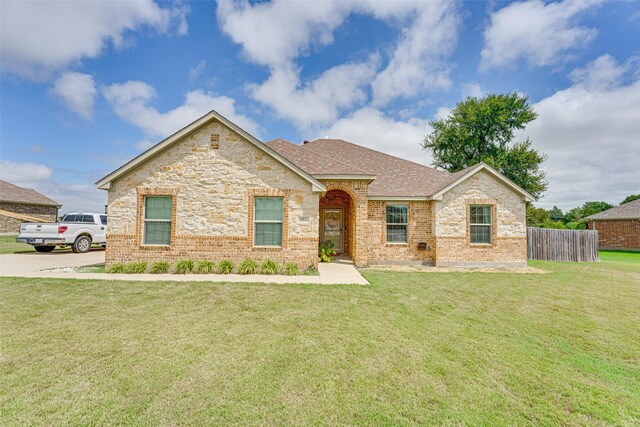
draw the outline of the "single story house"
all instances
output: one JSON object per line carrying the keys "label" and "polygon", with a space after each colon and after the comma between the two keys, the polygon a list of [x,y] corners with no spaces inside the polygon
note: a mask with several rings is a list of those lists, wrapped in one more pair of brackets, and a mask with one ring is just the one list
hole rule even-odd
{"label": "single story house", "polygon": [[20,187],[6,181],[0,180],[0,233],[5,234],[19,234],[20,223],[25,222],[55,222],[58,217],[58,211],[61,205],[55,201],[32,189]]}
{"label": "single story house", "polygon": [[598,244],[601,249],[611,249],[640,250],[640,199],[638,199],[590,216],[586,218],[587,222],[587,229],[598,230]]}
{"label": "single story house", "polygon": [[264,144],[218,113],[212,111],[159,143],[97,182],[97,187],[108,191],[109,232],[107,238],[106,262],[200,259],[240,261],[247,258],[258,260],[269,258],[279,262],[293,261],[303,268],[317,264],[318,242],[333,241],[338,252],[351,257],[358,267],[381,263],[416,263],[449,266],[526,266],[526,233],[525,202],[534,200],[532,196],[489,166],[482,164],[451,174],[338,139],[321,139],[297,145],[278,138]]}

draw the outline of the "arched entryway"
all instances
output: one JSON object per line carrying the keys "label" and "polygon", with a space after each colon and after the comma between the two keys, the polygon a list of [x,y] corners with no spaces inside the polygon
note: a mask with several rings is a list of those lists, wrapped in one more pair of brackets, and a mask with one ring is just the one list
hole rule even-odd
{"label": "arched entryway", "polygon": [[355,232],[356,228],[355,220],[356,206],[352,197],[346,191],[339,189],[332,189],[320,198],[320,241],[323,242],[328,240],[333,242],[338,253],[351,256],[355,256],[355,244],[356,240]]}

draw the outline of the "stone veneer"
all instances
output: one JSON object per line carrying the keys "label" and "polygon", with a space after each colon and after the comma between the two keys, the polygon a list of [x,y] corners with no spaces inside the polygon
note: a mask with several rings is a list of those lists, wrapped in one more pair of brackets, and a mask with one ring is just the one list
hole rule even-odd
{"label": "stone veneer", "polygon": [[[20,203],[0,202],[0,209],[21,214],[30,215],[28,216],[39,218],[44,222],[53,222],[57,221],[57,216],[58,210],[57,206],[53,206],[32,204]],[[20,224],[26,221],[2,215],[0,215],[0,233],[7,234],[19,234]]]}
{"label": "stone veneer", "polygon": [[[109,192],[109,233],[107,237],[106,265],[118,262],[190,259],[231,260],[238,262],[246,258],[261,260],[269,258],[279,262],[294,261],[303,269],[317,263],[319,193],[313,193],[309,182],[247,141],[241,136],[217,121],[211,121],[128,174],[112,182]],[[253,247],[253,196],[284,196],[286,206],[283,227],[283,244],[281,248]],[[170,246],[146,246],[142,244],[142,208],[144,194],[173,195],[175,202],[172,229],[172,242]]]}
{"label": "stone veneer", "polygon": [[627,219],[625,220],[592,220],[587,223],[587,229],[598,230],[598,244],[601,249],[612,249],[635,250],[640,251],[640,219]]}
{"label": "stone veneer", "polygon": [[[441,201],[436,201],[436,217],[435,221],[436,233],[436,266],[526,266],[526,206],[522,196],[486,171],[480,171],[444,194]],[[483,204],[492,206],[492,243],[487,245],[470,244],[469,209],[470,204]]]}

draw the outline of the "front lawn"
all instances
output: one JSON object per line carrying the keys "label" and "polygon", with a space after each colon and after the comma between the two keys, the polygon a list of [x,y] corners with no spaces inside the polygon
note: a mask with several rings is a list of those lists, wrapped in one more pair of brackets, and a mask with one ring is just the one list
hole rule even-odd
{"label": "front lawn", "polygon": [[[34,246],[24,243],[17,243],[15,240],[18,235],[2,235],[0,238],[0,255],[7,254],[21,253],[28,252],[35,252]],[[62,249],[57,246],[55,250],[66,250],[70,252],[72,250],[69,248]]]}
{"label": "front lawn", "polygon": [[0,425],[50,424],[199,425],[251,424],[256,425],[346,424],[591,425],[636,425],[640,423],[640,255],[607,253],[595,264],[530,263],[550,274],[364,272],[372,286],[163,283],[0,278]]}

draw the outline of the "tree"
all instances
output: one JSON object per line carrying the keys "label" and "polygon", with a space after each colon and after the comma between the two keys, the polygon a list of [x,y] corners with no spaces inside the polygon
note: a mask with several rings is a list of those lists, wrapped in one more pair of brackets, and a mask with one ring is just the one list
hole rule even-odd
{"label": "tree", "polygon": [[433,165],[453,173],[481,162],[485,162],[506,176],[536,198],[547,189],[548,184],[545,180],[545,172],[540,169],[541,164],[548,156],[532,148],[532,143],[528,138],[519,142],[513,142],[515,131],[523,128],[538,116],[528,102],[528,97],[514,94],[492,94],[482,98],[469,97],[464,101],[457,104],[448,117],[430,122],[434,130],[423,139],[422,147],[432,152],[434,160]]}
{"label": "tree", "polygon": [[603,211],[609,209],[614,206],[604,201],[589,201],[584,203],[582,207],[573,208],[567,213],[566,218],[569,222],[579,222],[585,218],[589,216]]}
{"label": "tree", "polygon": [[625,198],[620,204],[620,205],[636,200],[640,199],[640,194],[635,194],[637,195],[630,195]]}
{"label": "tree", "polygon": [[535,227],[540,227],[543,223],[551,221],[550,219],[549,212],[542,208],[537,208],[532,205],[527,205],[526,210],[526,221],[528,226]]}
{"label": "tree", "polygon": [[549,215],[551,220],[554,221],[559,221],[565,223],[566,221],[565,215],[562,211],[561,209],[554,205],[553,209],[549,210]]}

